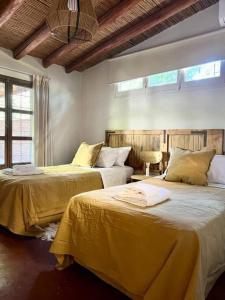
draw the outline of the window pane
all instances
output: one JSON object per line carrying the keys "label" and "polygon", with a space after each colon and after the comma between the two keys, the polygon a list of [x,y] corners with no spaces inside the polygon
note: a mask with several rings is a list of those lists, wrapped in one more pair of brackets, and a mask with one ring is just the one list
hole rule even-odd
{"label": "window pane", "polygon": [[5,163],[5,142],[1,140],[0,141],[0,165],[4,165]]}
{"label": "window pane", "polygon": [[5,112],[0,112],[0,136],[5,136]]}
{"label": "window pane", "polygon": [[157,74],[151,75],[148,78],[148,86],[152,87],[157,86],[167,85],[171,84],[175,84],[177,83],[178,75],[178,71],[176,70],[172,71],[170,71]]}
{"label": "window pane", "polygon": [[32,111],[33,109],[33,100],[31,94],[32,90],[29,88],[24,87],[20,86],[13,85],[13,86],[12,105],[13,109],[17,109],[21,110]]}
{"label": "window pane", "polygon": [[139,78],[131,80],[130,80],[117,83],[117,91],[119,92],[123,92],[133,90],[139,89],[143,88],[143,78]]}
{"label": "window pane", "polygon": [[32,161],[32,141],[13,141],[12,144],[12,162],[15,163],[28,163]]}
{"label": "window pane", "polygon": [[5,84],[1,82],[0,83],[0,106],[1,108],[5,108]]}
{"label": "window pane", "polygon": [[184,78],[185,82],[193,81],[198,80],[213,78],[220,77],[221,69],[221,61],[215,61],[217,62],[213,62],[195,66],[187,68],[184,69]]}
{"label": "window pane", "polygon": [[28,137],[32,136],[32,119],[33,119],[32,115],[28,114],[13,113],[12,116],[12,135],[15,136],[24,136]]}

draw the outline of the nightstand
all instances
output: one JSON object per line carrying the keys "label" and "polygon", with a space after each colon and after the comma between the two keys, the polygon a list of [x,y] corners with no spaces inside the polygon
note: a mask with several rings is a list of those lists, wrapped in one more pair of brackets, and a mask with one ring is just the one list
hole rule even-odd
{"label": "nightstand", "polygon": [[154,175],[147,176],[143,174],[139,175],[132,175],[131,178],[131,182],[141,181],[149,178],[154,177]]}

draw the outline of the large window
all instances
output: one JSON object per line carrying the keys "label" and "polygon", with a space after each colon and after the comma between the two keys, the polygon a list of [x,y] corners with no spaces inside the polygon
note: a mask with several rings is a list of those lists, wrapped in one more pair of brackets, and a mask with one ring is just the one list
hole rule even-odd
{"label": "large window", "polygon": [[33,135],[33,107],[32,86],[31,82],[15,79],[10,77],[0,76],[0,168],[10,167],[14,164],[32,163]]}

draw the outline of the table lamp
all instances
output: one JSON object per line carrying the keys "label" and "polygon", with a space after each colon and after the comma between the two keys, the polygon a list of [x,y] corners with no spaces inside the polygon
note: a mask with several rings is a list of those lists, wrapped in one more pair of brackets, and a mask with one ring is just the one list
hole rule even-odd
{"label": "table lamp", "polygon": [[162,160],[162,152],[160,151],[141,151],[140,156],[142,161],[143,160],[145,164],[145,175],[148,176],[150,175],[150,168],[151,164],[159,164]]}

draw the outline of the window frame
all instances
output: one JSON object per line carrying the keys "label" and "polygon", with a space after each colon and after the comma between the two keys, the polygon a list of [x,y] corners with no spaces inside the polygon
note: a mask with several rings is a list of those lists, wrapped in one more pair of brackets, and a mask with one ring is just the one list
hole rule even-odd
{"label": "window frame", "polygon": [[[141,91],[146,90],[148,95],[156,93],[166,92],[170,92],[172,93],[176,91],[185,90],[196,88],[207,88],[209,89],[222,87],[225,83],[225,60],[216,59],[211,61],[199,64],[199,65],[203,65],[212,62],[221,61],[221,72],[219,77],[215,77],[209,78],[190,81],[184,81],[184,68],[176,70],[171,71],[177,71],[178,73],[177,83],[173,84],[169,84],[154,86],[149,86],[149,77],[154,74],[149,75],[144,77],[138,77],[143,79],[143,83],[142,88],[129,90],[123,92],[119,92],[117,86],[119,82],[115,84],[115,96],[119,98],[123,98],[129,97],[132,93],[132,96],[138,96]],[[165,73],[166,72],[154,73],[156,74]],[[190,68],[196,66],[190,66]],[[133,80],[135,79],[130,79]]]}
{"label": "window frame", "polygon": [[[186,68],[180,69],[178,71],[178,80],[176,84],[169,84],[157,86],[150,87],[147,83],[147,87],[150,94],[153,93],[158,92],[156,93],[171,91],[182,90],[186,90],[194,88],[217,88],[222,86],[225,82],[225,60],[221,60],[221,73],[219,77],[214,77],[205,79],[189,81],[185,82],[184,79],[184,69]],[[211,62],[218,61],[220,61],[218,60],[215,60]],[[207,63],[206,61],[206,63],[202,63],[203,65]],[[148,81],[148,78],[150,75],[147,78]]]}
{"label": "window frame", "polygon": [[180,70],[171,70],[173,71],[177,71],[177,83],[160,85],[156,86],[150,86],[149,82],[149,78],[151,75],[155,75],[163,73],[169,72],[171,71],[167,71],[154,74],[151,74],[146,77],[147,83],[147,88],[150,92],[151,93],[157,92],[170,91],[178,90],[180,79]]}
{"label": "window frame", "polygon": [[32,89],[33,87],[33,82],[15,78],[9,76],[1,75],[0,73],[0,82],[5,84],[5,107],[3,108],[0,107],[0,111],[5,113],[5,136],[0,136],[0,140],[6,141],[5,142],[5,164],[0,164],[0,169],[6,168],[16,164],[23,164],[30,163],[32,162],[14,163],[12,161],[12,142],[15,140],[21,140],[25,141],[28,140],[32,141],[34,137],[22,136],[12,136],[12,114],[14,113],[25,114],[33,115],[34,114],[34,110],[30,111],[26,110],[14,109],[12,105],[13,85],[24,87]]}
{"label": "window frame", "polygon": [[[127,96],[131,94],[129,93],[136,92],[140,91],[144,89],[146,85],[146,78],[144,77],[137,77],[139,78],[129,79],[131,80],[126,80],[119,82],[115,83],[115,95],[118,97],[123,96]],[[121,83],[129,81],[135,80],[137,79],[142,79],[142,87],[140,88],[132,89],[124,91],[119,91],[118,88],[118,84]]]}
{"label": "window frame", "polygon": [[[208,88],[213,88],[222,86],[225,82],[225,60],[220,60],[221,61],[221,65],[220,76],[218,77],[213,77],[204,79],[189,81],[185,81],[184,78],[184,70],[185,68],[180,70],[180,71],[182,75],[182,80],[181,87],[182,89],[197,88],[203,88],[201,87]],[[205,63],[199,64],[202,65],[207,64],[207,62]],[[219,61],[219,60],[215,60],[211,62]]]}

